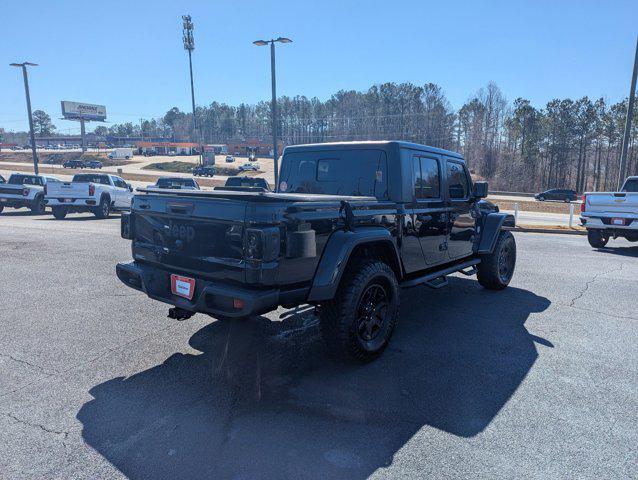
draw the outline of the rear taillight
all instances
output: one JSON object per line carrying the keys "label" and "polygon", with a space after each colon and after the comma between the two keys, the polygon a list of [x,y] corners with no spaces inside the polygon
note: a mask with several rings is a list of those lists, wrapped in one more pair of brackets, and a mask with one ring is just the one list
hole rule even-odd
{"label": "rear taillight", "polygon": [[580,206],[580,212],[585,212],[586,204],[586,195],[583,195],[582,198],[582,202]]}
{"label": "rear taillight", "polygon": [[133,214],[129,212],[123,212],[121,216],[121,238],[128,239],[132,240],[134,236],[133,223]]}
{"label": "rear taillight", "polygon": [[22,191],[22,195],[24,196],[28,196],[29,194],[29,189],[25,188]]}
{"label": "rear taillight", "polygon": [[90,183],[89,186],[89,196],[93,196],[95,193],[95,188],[94,184]]}
{"label": "rear taillight", "polygon": [[247,229],[245,240],[245,254],[247,259],[254,260],[260,260],[268,262],[275,260],[280,256],[280,233],[278,227],[272,227],[261,229]]}

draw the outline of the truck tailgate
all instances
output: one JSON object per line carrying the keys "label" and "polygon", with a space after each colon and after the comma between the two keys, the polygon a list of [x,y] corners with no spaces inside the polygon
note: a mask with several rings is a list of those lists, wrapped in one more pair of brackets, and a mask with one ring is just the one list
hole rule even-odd
{"label": "truck tailgate", "polygon": [[47,192],[46,196],[49,198],[71,198],[75,199],[82,198],[89,198],[89,183],[57,182],[47,184]]}
{"label": "truck tailgate", "polygon": [[614,214],[628,214],[638,215],[638,193],[631,193],[619,192],[609,193],[601,192],[599,193],[587,193],[585,209],[586,213]]}
{"label": "truck tailgate", "polygon": [[22,197],[24,191],[26,187],[22,185],[4,184],[0,184],[0,196],[17,196]]}
{"label": "truck tailgate", "polygon": [[132,208],[133,236],[133,255],[136,260],[154,263],[171,272],[213,278],[244,281],[243,242],[244,224],[247,204],[245,201],[223,198],[199,198],[165,195],[142,195],[134,197]]}

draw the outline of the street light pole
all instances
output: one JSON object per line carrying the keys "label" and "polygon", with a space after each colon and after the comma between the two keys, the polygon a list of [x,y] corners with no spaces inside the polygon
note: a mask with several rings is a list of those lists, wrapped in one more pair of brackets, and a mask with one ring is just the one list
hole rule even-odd
{"label": "street light pole", "polygon": [[627,157],[629,141],[635,98],[637,75],[638,77],[638,37],[637,39],[636,49],[633,69],[627,113],[622,146],[619,171],[618,190],[622,187],[625,179],[627,166]]}
{"label": "street light pole", "polygon": [[193,25],[190,14],[182,16],[183,22],[183,39],[184,49],[188,51],[189,65],[191,90],[192,112],[193,120],[192,124],[193,132],[193,136],[194,136],[199,148],[199,163],[202,164],[202,147],[201,136],[197,127],[196,112],[194,92],[194,86],[192,62],[192,52],[195,48],[193,32]]}
{"label": "street light pole", "polygon": [[35,137],[33,123],[28,79],[27,66],[37,66],[37,64],[26,62],[21,63],[11,63],[10,66],[18,67],[22,68],[25,91],[26,100],[30,133],[30,139],[35,175],[38,175],[38,159],[36,149]]}
{"label": "street light pole", "polygon": [[273,142],[274,178],[275,190],[278,189],[279,182],[278,180],[279,176],[278,167],[278,131],[277,133],[278,126],[277,107],[276,84],[275,59],[275,45],[274,41],[270,41],[271,61],[271,74],[272,96],[271,102],[272,106],[272,132]]}
{"label": "street light pole", "polygon": [[275,58],[275,42],[284,43],[290,43],[293,41],[288,38],[284,37],[278,37],[277,39],[265,40],[257,40],[252,43],[258,46],[264,46],[270,44],[271,60],[271,74],[272,96],[271,107],[272,119],[273,152],[274,168],[274,176],[275,190],[279,189],[278,148],[278,134],[277,130],[278,126],[277,111],[276,81]]}

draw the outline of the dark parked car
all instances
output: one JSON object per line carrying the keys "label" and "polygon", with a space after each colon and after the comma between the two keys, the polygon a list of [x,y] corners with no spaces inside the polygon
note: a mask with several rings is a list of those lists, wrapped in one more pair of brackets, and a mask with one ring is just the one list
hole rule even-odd
{"label": "dark parked car", "polygon": [[571,202],[577,200],[577,192],[573,190],[563,189],[550,189],[535,195],[535,198],[540,201],[552,200],[556,201]]}
{"label": "dark parked car", "polygon": [[211,177],[215,175],[216,171],[215,167],[213,166],[201,166],[193,168],[192,173],[195,176],[206,176]]}
{"label": "dark parked car", "polygon": [[69,160],[63,163],[63,168],[81,169],[86,167],[86,165],[83,161],[79,160]]}
{"label": "dark parked car", "polygon": [[102,169],[103,165],[101,161],[97,160],[91,160],[87,162],[86,161],[85,166],[86,168],[101,169]]}
{"label": "dark parked car", "polygon": [[514,217],[478,204],[487,194],[486,182],[473,183],[461,154],[400,141],[322,144],[286,147],[282,159],[277,191],[232,190],[147,192],[134,197],[130,214],[122,215],[121,236],[132,240],[133,262],[117,264],[116,272],[122,283],[170,305],[169,317],[182,320],[200,312],[225,320],[250,317],[282,307],[290,308],[307,303],[316,306],[323,336],[331,352],[345,358],[369,361],[379,356],[388,344],[399,317],[399,289],[425,285],[437,289],[447,284],[446,276],[455,272],[478,276],[479,284],[494,291],[507,287],[514,272],[517,250],[513,234],[502,227],[514,225]]}

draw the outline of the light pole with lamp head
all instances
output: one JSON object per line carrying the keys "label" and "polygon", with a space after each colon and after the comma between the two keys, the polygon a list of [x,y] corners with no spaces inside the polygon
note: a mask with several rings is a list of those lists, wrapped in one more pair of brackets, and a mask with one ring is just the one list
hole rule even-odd
{"label": "light pole with lamp head", "polygon": [[276,85],[275,62],[275,42],[284,43],[292,43],[291,39],[284,37],[278,37],[277,39],[265,40],[257,40],[253,42],[254,45],[263,46],[270,44],[271,58],[271,72],[272,94],[272,104],[271,108],[272,116],[273,153],[274,165],[274,174],[275,190],[278,190],[279,186],[278,177],[279,179],[278,164],[277,128],[277,108]]}
{"label": "light pole with lamp head", "polygon": [[22,68],[25,91],[30,131],[30,139],[35,175],[38,175],[38,160],[37,156],[35,138],[32,115],[28,79],[27,66],[37,66],[37,64],[29,62],[24,62],[20,63],[11,63],[10,66]]}
{"label": "light pole with lamp head", "polygon": [[193,70],[192,65],[192,52],[195,47],[193,32],[194,27],[190,15],[182,15],[183,23],[183,41],[184,49],[188,51],[191,91],[192,109],[193,121],[192,123],[193,127],[193,135],[198,145],[199,153],[199,163],[202,164],[202,144],[201,133],[198,128],[196,118],[196,112],[194,92]]}

